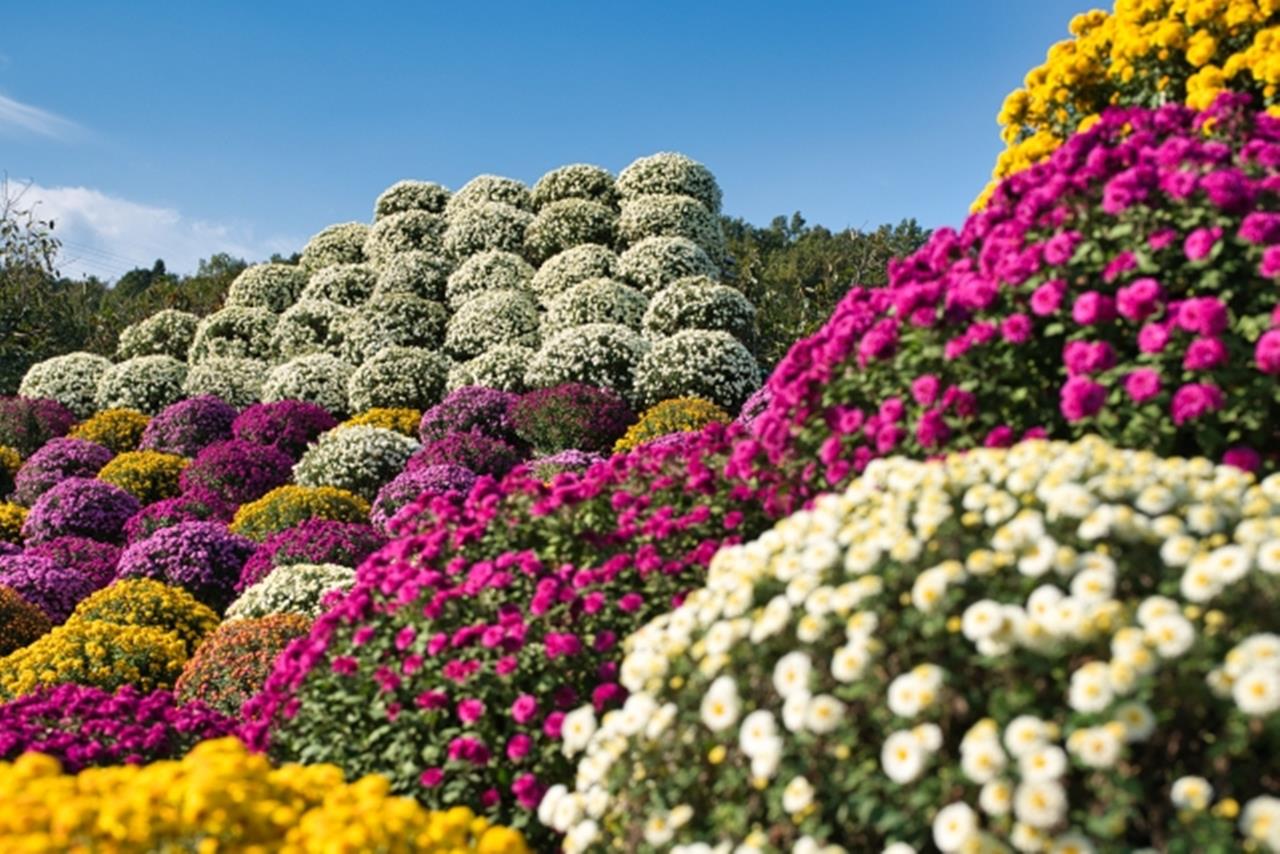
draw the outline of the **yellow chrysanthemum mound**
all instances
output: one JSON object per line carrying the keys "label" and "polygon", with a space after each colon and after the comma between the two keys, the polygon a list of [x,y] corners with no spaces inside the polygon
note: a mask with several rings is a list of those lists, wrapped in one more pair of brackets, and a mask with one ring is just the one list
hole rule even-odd
{"label": "yellow chrysanthemum mound", "polygon": [[369,504],[364,499],[347,490],[329,486],[312,487],[293,485],[286,485],[273,490],[258,500],[242,505],[237,511],[230,526],[230,531],[260,542],[272,534],[314,518],[348,522],[360,522],[368,520]]}
{"label": "yellow chrysanthemum mound", "polygon": [[22,463],[22,459],[21,455],[17,449],[7,446],[0,445],[0,471],[6,474],[11,478],[16,474]]}
{"label": "yellow chrysanthemum mound", "polygon": [[696,397],[681,397],[662,401],[647,409],[640,417],[614,445],[614,453],[621,453],[659,437],[679,432],[696,432],[711,423],[729,423],[731,419],[728,413],[712,402]]}
{"label": "yellow chrysanthemum mound", "polygon": [[364,411],[341,423],[338,427],[361,426],[369,426],[392,430],[412,438],[417,438],[419,421],[422,415],[421,411],[406,407],[376,407]]}
{"label": "yellow chrysanthemum mound", "polygon": [[73,428],[68,435],[97,443],[107,447],[115,453],[122,454],[136,449],[150,420],[145,414],[129,409],[109,409],[98,413]]}
{"label": "yellow chrysanthemum mound", "polygon": [[980,208],[997,181],[1044,159],[1073,133],[1086,129],[1102,110],[1111,105],[1154,107],[1178,101],[1205,110],[1223,90],[1247,92],[1274,112],[1280,108],[1280,0],[1117,0],[1112,14],[1096,10],[1076,16],[1070,23],[1071,39],[1057,43],[1048,51],[1045,63],[1029,72],[1022,87],[1008,94],[998,118],[1006,148],[999,157],[990,183],[973,207]]}
{"label": "yellow chrysanthemum mound", "polygon": [[0,659],[0,699],[9,699],[27,694],[42,686],[72,683],[97,687],[110,691],[130,683],[144,692],[173,686],[188,658],[187,648],[182,639],[172,632],[149,626],[132,626],[88,620],[82,621],[73,619],[47,633],[31,644]]}
{"label": "yellow chrysanthemum mound", "polygon": [[442,854],[528,854],[529,850],[518,831],[491,825],[462,806],[443,812],[430,812],[409,798],[391,796],[387,779],[372,775],[346,784],[341,769],[331,765],[273,767],[263,756],[249,753],[236,738],[203,741],[181,760],[158,761],[147,765],[92,768],[75,775],[63,774],[56,759],[32,752],[0,767],[0,851],[64,850],[138,852],[162,850],[320,852],[438,852]]}
{"label": "yellow chrysanthemum mound", "polygon": [[121,453],[108,462],[98,473],[98,479],[114,485],[133,495],[143,506],[180,494],[180,476],[190,461],[182,456],[156,451],[146,450]]}
{"label": "yellow chrysanthemum mound", "polygon": [[27,508],[10,502],[0,503],[0,542],[7,542],[17,544],[22,544],[21,530],[27,514]]}

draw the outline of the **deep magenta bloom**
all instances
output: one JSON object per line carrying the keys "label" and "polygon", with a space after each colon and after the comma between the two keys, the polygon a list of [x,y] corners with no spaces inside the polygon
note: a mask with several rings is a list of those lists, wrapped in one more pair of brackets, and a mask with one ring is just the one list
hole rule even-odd
{"label": "deep magenta bloom", "polygon": [[204,489],[191,489],[178,496],[151,504],[129,519],[124,526],[125,541],[130,544],[145,539],[161,529],[191,521],[211,521],[230,522],[236,508],[218,496]]}
{"label": "deep magenta bloom", "polygon": [[1242,221],[1238,234],[1240,239],[1253,243],[1267,245],[1280,243],[1280,213],[1255,211],[1246,215]]}
{"label": "deep magenta bloom", "polygon": [[124,523],[140,509],[137,499],[118,487],[95,479],[69,478],[44,493],[32,508],[23,526],[23,536],[30,544],[65,536],[80,536],[111,543],[120,542]]}
{"label": "deep magenta bloom", "polygon": [[1228,352],[1226,347],[1220,339],[1213,337],[1198,337],[1190,343],[1184,356],[1183,365],[1184,369],[1191,371],[1198,371],[1211,370],[1226,363],[1228,359]]}
{"label": "deep magenta bloom", "polygon": [[1088,291],[1078,296],[1073,305],[1072,312],[1073,320],[1082,325],[1093,325],[1105,323],[1114,319],[1116,315],[1115,301],[1113,297],[1096,291]]}
{"label": "deep magenta bloom", "polygon": [[1073,376],[1068,379],[1061,389],[1060,407],[1063,415],[1070,422],[1078,421],[1096,414],[1105,403],[1107,392],[1105,387],[1082,376]]}
{"label": "deep magenta bloom", "polygon": [[48,490],[68,477],[92,478],[114,457],[113,452],[104,446],[83,439],[63,437],[51,440],[27,459],[17,473],[14,482],[14,500],[21,504],[31,506]]}
{"label": "deep magenta bloom", "polygon": [[1116,363],[1115,351],[1109,343],[1104,341],[1089,342],[1083,341],[1070,341],[1064,348],[1064,362],[1069,375],[1090,375],[1099,373],[1113,367]]}
{"label": "deep magenta bloom", "polygon": [[1221,408],[1224,402],[1224,395],[1218,387],[1207,383],[1190,383],[1184,385],[1175,392],[1171,404],[1172,415],[1175,424],[1180,425]]}
{"label": "deep magenta bloom", "polygon": [[468,469],[457,465],[443,464],[414,467],[403,472],[381,488],[371,508],[370,519],[375,528],[391,534],[390,523],[400,509],[423,496],[469,492],[476,480],[476,475]]}
{"label": "deep magenta bloom", "polygon": [[285,400],[276,402],[255,404],[244,411],[233,422],[232,431],[235,438],[258,444],[273,446],[295,460],[300,458],[308,445],[322,433],[336,426],[338,422],[335,417],[316,404],[294,400]]}
{"label": "deep magenta bloom", "polygon": [[77,421],[75,414],[66,406],[54,400],[17,397],[1,397],[0,402],[0,445],[15,448],[26,459],[52,439],[65,435]]}
{"label": "deep magenta bloom", "polygon": [[1127,393],[1134,402],[1141,404],[1151,399],[1159,394],[1161,389],[1161,380],[1159,372],[1148,368],[1142,368],[1132,372],[1125,378],[1125,388]]}
{"label": "deep magenta bloom", "polygon": [[512,443],[518,441],[511,419],[511,409],[519,399],[519,395],[499,390],[479,387],[463,387],[450,392],[440,403],[425,411],[419,425],[419,437],[424,444],[440,439],[453,432],[477,432]]}
{"label": "deep magenta bloom", "polygon": [[497,477],[504,475],[520,462],[522,456],[516,448],[507,442],[477,433],[451,433],[440,439],[426,444],[411,457],[406,466],[406,471],[435,466],[446,465],[462,467],[478,475],[488,474]]}
{"label": "deep magenta bloom", "polygon": [[1037,287],[1031,297],[1030,303],[1033,311],[1036,315],[1045,316],[1055,313],[1060,306],[1067,289],[1066,283],[1061,280],[1051,280]]}
{"label": "deep magenta bloom", "polygon": [[165,408],[148,423],[139,445],[140,449],[155,450],[192,458],[202,449],[215,442],[230,438],[232,424],[237,416],[237,410],[216,397],[204,395],[177,402]]}
{"label": "deep magenta bloom", "polygon": [[236,587],[239,592],[264,578],[273,569],[280,566],[302,563],[331,563],[355,568],[386,543],[386,538],[370,525],[362,523],[312,519],[270,536],[258,546],[242,568]]}
{"label": "deep magenta bloom", "polygon": [[0,557],[0,585],[10,587],[29,602],[41,608],[55,624],[64,623],[79,602],[106,584],[74,567],[57,563],[50,558],[28,554]]}
{"label": "deep magenta bloom", "polygon": [[73,570],[91,579],[98,588],[106,586],[113,580],[122,550],[119,546],[77,536],[65,536],[30,546],[25,554],[50,560],[59,566]]}
{"label": "deep magenta bloom", "polygon": [[1255,361],[1258,368],[1261,372],[1271,375],[1280,374],[1280,330],[1272,329],[1262,334],[1255,347]]}
{"label": "deep magenta bloom", "polygon": [[1257,472],[1261,465],[1261,456],[1252,448],[1242,446],[1229,449],[1224,453],[1223,463],[1248,472]]}
{"label": "deep magenta bloom", "polygon": [[200,601],[221,613],[234,598],[236,584],[243,566],[258,545],[253,541],[230,532],[224,525],[214,522],[187,522],[159,531],[147,539],[129,546],[121,556],[117,578],[146,577],[184,588]]}
{"label": "deep magenta bloom", "polygon": [[511,422],[518,436],[543,455],[573,448],[588,451],[604,451],[611,447],[635,419],[635,414],[617,392],[580,383],[567,383],[560,385],[524,393],[511,409]]}
{"label": "deep magenta bloom", "polygon": [[1135,322],[1143,320],[1157,311],[1163,295],[1163,289],[1154,278],[1143,277],[1117,290],[1117,310],[1122,317]]}
{"label": "deep magenta bloom", "polygon": [[1222,229],[1218,227],[1202,227],[1194,230],[1187,236],[1184,242],[1184,251],[1188,260],[1197,261],[1203,259],[1211,252],[1222,236]]}
{"label": "deep magenta bloom", "polygon": [[271,490],[289,482],[291,478],[293,461],[287,454],[271,445],[262,445],[240,439],[232,439],[211,444],[200,451],[193,461],[181,474],[180,484],[185,493],[206,490],[231,505],[240,505],[256,500]]}

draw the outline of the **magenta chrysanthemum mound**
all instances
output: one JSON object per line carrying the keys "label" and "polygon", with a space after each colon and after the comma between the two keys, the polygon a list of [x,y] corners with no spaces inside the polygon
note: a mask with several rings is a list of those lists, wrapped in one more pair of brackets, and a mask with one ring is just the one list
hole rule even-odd
{"label": "magenta chrysanthemum mound", "polygon": [[39,607],[55,625],[64,622],[74,610],[77,604],[106,583],[71,566],[41,555],[23,554],[0,558],[0,584],[17,592],[25,600]]}
{"label": "magenta chrysanthemum mound", "polygon": [[1120,445],[1144,447],[1164,455],[1203,454],[1251,469],[1276,467],[1280,417],[1275,378],[1280,372],[1280,212],[1280,120],[1249,111],[1246,97],[1224,95],[1203,115],[1179,106],[1109,110],[1092,129],[1071,139],[1047,161],[1002,182],[985,210],[970,217],[959,232],[941,228],[915,255],[891,265],[888,287],[853,289],[820,332],[794,346],[769,381],[771,404],[752,426],[757,440],[738,448],[734,463],[741,474],[785,467],[791,482],[819,489],[842,483],[874,457],[894,453],[924,455],[981,445],[1000,446],[1042,431],[1064,439],[1094,432]]}
{"label": "magenta chrysanthemum mound", "polygon": [[299,459],[309,444],[321,434],[338,425],[337,419],[320,406],[308,402],[295,400],[284,400],[276,402],[253,404],[236,418],[232,426],[234,438],[258,444],[272,446],[288,455],[295,460]]}
{"label": "magenta chrysanthemum mound", "polygon": [[387,539],[370,525],[358,522],[346,522],[323,519],[312,519],[271,535],[258,546],[242,568],[235,592],[241,592],[264,578],[277,567],[295,564],[334,564],[355,568],[370,555],[386,544]]}
{"label": "magenta chrysanthemum mound", "polygon": [[233,506],[250,502],[291,481],[293,460],[288,454],[272,445],[265,445],[239,439],[232,439],[211,444],[203,448],[181,475],[180,483],[184,493],[207,491]]}
{"label": "magenta chrysanthemum mound", "polygon": [[188,489],[176,497],[162,500],[145,507],[127,521],[124,526],[125,541],[131,544],[147,538],[159,530],[185,522],[196,521],[213,521],[230,522],[236,507],[207,489],[197,487]]}
{"label": "magenta chrysanthemum mound", "polygon": [[79,536],[110,543],[120,542],[124,524],[140,510],[139,503],[133,496],[116,486],[90,478],[73,477],[62,481],[42,495],[32,508],[23,524],[22,535],[30,545],[63,536]]}
{"label": "magenta chrysanthemum mound", "polygon": [[0,445],[15,448],[25,459],[53,438],[64,436],[77,421],[75,414],[63,404],[51,399],[34,399],[19,397],[0,397]]}
{"label": "magenta chrysanthemum mound", "polygon": [[438,404],[425,411],[419,424],[419,437],[424,444],[439,440],[451,433],[476,432],[512,443],[518,442],[511,420],[511,409],[521,397],[516,394],[494,389],[466,386],[452,391]]}
{"label": "magenta chrysanthemum mound", "polygon": [[162,529],[146,539],[131,545],[123,552],[118,565],[117,578],[149,578],[184,589],[202,603],[221,613],[234,598],[236,584],[243,566],[258,545],[247,538],[232,533],[221,523],[193,521]]}
{"label": "magenta chrysanthemum mound", "polygon": [[28,458],[14,477],[14,501],[30,507],[48,490],[67,478],[75,477],[92,478],[115,456],[111,450],[97,443],[81,439],[63,437],[50,440]]}
{"label": "magenta chrysanthemum mound", "polygon": [[217,397],[203,395],[178,402],[167,407],[149,422],[140,441],[140,449],[155,450],[194,458],[201,450],[215,442],[231,438],[232,423],[237,419],[237,410]]}
{"label": "magenta chrysanthemum mound", "polygon": [[470,490],[478,477],[470,470],[459,465],[442,464],[418,466],[403,472],[380,489],[371,509],[370,518],[375,527],[393,536],[399,531],[391,527],[391,522],[402,508],[425,495],[441,495],[453,492],[466,494]]}

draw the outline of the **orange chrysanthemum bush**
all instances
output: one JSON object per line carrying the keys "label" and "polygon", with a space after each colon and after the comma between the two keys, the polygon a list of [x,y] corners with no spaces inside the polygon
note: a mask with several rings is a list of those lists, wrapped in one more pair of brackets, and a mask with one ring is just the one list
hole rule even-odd
{"label": "orange chrysanthemum bush", "polygon": [[220,626],[202,643],[188,662],[176,684],[175,691],[181,701],[200,700],[211,707],[230,715],[237,715],[242,704],[261,689],[271,671],[276,657],[292,639],[306,635],[311,625],[311,619],[297,614],[272,614],[261,618],[230,621]]}
{"label": "orange chrysanthemum bush", "polygon": [[31,643],[50,630],[51,624],[49,617],[36,605],[29,602],[10,587],[0,585],[0,655],[6,655]]}

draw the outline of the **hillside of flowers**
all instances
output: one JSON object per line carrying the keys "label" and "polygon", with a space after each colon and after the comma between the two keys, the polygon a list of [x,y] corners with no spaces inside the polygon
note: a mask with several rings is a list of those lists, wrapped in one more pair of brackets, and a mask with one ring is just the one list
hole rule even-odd
{"label": "hillside of flowers", "polygon": [[202,319],[167,309],[121,334],[116,361],[79,353],[36,364],[0,411],[0,848],[5,850],[614,851],[740,854],[867,852],[1280,852],[1280,135],[1275,87],[1280,8],[1268,0],[1118,0],[1114,12],[1083,15],[1000,113],[1008,149],[978,210],[889,266],[886,286],[853,284],[825,325],[761,377],[753,305],[722,279],[721,192],[708,168],[674,153],[641,158],[617,175],[583,164],[553,170],[533,185],[482,175],[454,192],[424,181],[398,182],[376,200],[373,222],[332,225],[310,240],[297,263],[250,266],[235,282],[222,309]]}

